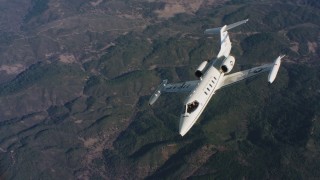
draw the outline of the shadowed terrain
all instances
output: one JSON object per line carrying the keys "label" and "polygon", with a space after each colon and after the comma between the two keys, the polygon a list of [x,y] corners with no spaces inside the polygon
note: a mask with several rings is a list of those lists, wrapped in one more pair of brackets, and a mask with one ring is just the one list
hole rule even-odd
{"label": "shadowed terrain", "polygon": [[[221,0],[182,1],[118,0],[29,0],[22,2],[15,0],[0,0],[0,179],[184,179],[188,178],[239,179],[313,179],[319,177],[320,127],[320,68],[319,64],[320,22],[320,3],[316,0],[269,0],[265,1]],[[235,22],[247,18],[251,20],[245,25],[230,31],[233,48],[231,52],[236,58],[237,63],[232,72],[271,62],[280,54],[286,54],[276,80],[272,85],[267,85],[267,74],[257,77],[218,91],[194,127],[182,138],[178,133],[179,115],[185,94],[165,94],[150,108],[147,100],[163,78],[175,82],[197,79],[193,75],[199,63],[216,55],[219,51],[219,36],[203,36],[204,29]]]}

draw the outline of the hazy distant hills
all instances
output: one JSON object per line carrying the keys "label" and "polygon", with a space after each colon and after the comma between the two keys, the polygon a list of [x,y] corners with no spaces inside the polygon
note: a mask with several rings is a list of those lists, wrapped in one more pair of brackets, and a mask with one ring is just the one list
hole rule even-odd
{"label": "hazy distant hills", "polygon": [[[319,64],[320,20],[320,3],[316,0],[295,1],[291,0],[244,1],[204,0],[199,1],[185,0],[178,1],[98,0],[94,1],[82,0],[32,0],[24,1],[0,0],[0,179],[174,179],[199,178],[230,179],[307,179],[319,177],[320,123],[320,68]],[[219,36],[207,37],[202,34],[205,29],[235,22],[247,18],[251,20],[245,25],[230,32],[233,45],[232,53],[238,62],[233,72],[273,61],[280,54],[286,54],[277,79],[269,86],[265,75],[238,84],[218,92],[198,122],[184,138],[178,135],[179,116],[184,95],[163,95],[154,106],[149,107],[147,103],[151,94],[163,78],[173,82],[195,79],[193,72],[202,61],[215,56],[219,50]]]}

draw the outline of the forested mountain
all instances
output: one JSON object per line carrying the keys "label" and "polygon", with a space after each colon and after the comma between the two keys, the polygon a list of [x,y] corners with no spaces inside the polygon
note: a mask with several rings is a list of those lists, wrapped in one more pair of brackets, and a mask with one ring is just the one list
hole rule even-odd
{"label": "forested mountain", "polygon": [[[320,3],[316,0],[266,0],[262,1],[244,0],[179,0],[174,2],[167,0],[66,0],[0,0],[0,179],[170,179],[203,178],[226,179],[314,179],[320,176],[320,77],[319,52],[320,34]],[[185,95],[162,95],[154,106],[148,106],[148,98],[163,78],[175,82],[197,79],[192,75],[202,61],[216,56],[219,51],[219,36],[203,36],[204,29],[234,22],[250,18],[247,24],[230,31],[233,48],[231,52],[236,58],[236,65],[233,72],[273,61],[280,54],[286,54],[277,78],[272,85],[267,85],[267,75],[263,75],[218,91],[194,127],[182,138],[178,132],[179,116]]]}

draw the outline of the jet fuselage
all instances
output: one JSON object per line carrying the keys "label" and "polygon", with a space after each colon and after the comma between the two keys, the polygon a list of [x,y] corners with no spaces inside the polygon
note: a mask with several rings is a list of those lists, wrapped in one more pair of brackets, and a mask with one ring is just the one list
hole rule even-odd
{"label": "jet fuselage", "polygon": [[183,111],[180,117],[179,129],[179,133],[183,136],[186,134],[199,118],[205,108],[213,95],[214,95],[216,90],[218,90],[220,86],[221,80],[223,80],[224,72],[220,68],[225,57],[224,56],[217,59],[208,64],[207,70],[201,78],[198,84],[193,91],[191,91],[189,95],[186,99],[184,103]]}
{"label": "jet fuselage", "polygon": [[285,56],[281,55],[272,63],[263,65],[246,70],[241,71],[230,74],[226,74],[231,72],[235,63],[235,57],[230,56],[231,44],[229,36],[227,31],[245,23],[249,20],[247,19],[228,25],[222,27],[206,29],[204,33],[209,35],[214,34],[220,34],[220,50],[216,59],[212,59],[211,61],[203,61],[199,66],[195,72],[195,76],[199,78],[199,80],[195,80],[179,83],[167,84],[168,80],[163,80],[149,100],[149,105],[154,104],[160,96],[162,92],[174,93],[190,92],[189,96],[185,99],[183,110],[180,117],[179,128],[179,132],[181,136],[185,135],[197,121],[212,97],[218,89],[228,86],[257,75],[269,71],[268,82],[271,83],[275,80],[281,63],[281,59]]}

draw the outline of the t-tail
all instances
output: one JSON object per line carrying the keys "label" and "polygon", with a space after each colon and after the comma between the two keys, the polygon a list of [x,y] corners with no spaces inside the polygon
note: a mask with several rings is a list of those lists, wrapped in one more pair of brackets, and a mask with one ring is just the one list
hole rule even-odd
{"label": "t-tail", "polygon": [[228,30],[229,30],[245,23],[250,19],[246,19],[229,25],[224,25],[226,26],[216,28],[206,29],[204,33],[209,35],[214,34],[219,34],[220,32],[221,44],[221,48],[217,57],[218,58],[222,57],[223,56],[228,57],[230,53],[231,49],[231,44],[230,39],[228,34]]}

